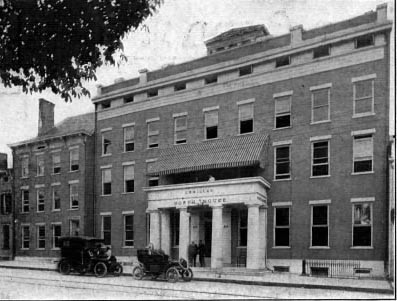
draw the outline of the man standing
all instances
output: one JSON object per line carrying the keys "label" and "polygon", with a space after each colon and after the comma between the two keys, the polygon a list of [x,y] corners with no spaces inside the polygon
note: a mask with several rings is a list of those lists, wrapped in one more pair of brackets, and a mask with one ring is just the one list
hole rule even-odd
{"label": "man standing", "polygon": [[200,264],[201,267],[205,267],[205,258],[204,260],[205,254],[205,246],[201,239],[199,242],[198,249],[199,258]]}
{"label": "man standing", "polygon": [[191,266],[195,267],[196,265],[197,247],[197,246],[194,241],[192,241],[188,248],[188,252],[189,262],[190,266]]}

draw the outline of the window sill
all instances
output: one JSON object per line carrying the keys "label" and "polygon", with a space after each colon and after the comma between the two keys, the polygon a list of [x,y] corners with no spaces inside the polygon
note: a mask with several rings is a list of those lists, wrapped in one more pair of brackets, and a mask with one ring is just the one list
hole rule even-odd
{"label": "window sill", "polygon": [[24,251],[29,250],[30,250],[30,248],[22,248],[19,250],[26,250]]}
{"label": "window sill", "polygon": [[218,137],[215,138],[211,138],[209,139],[205,138],[207,139],[203,139],[203,142],[212,141],[221,139]]}
{"label": "window sill", "polygon": [[52,251],[60,250],[60,248],[51,248]]}
{"label": "window sill", "polygon": [[328,246],[313,246],[309,247],[309,249],[330,249],[330,247]]}
{"label": "window sill", "polygon": [[290,181],[293,179],[289,178],[285,178],[287,179],[273,179],[273,182],[279,182],[286,181]]}
{"label": "window sill", "polygon": [[53,209],[52,212],[60,212],[62,210],[60,209]]}
{"label": "window sill", "polygon": [[38,175],[34,176],[37,178],[40,177],[44,177],[44,173],[43,175]]}
{"label": "window sill", "polygon": [[315,125],[325,123],[329,123],[332,121],[330,120],[322,120],[324,121],[311,122],[310,125]]}
{"label": "window sill", "polygon": [[81,171],[79,169],[77,170],[72,170],[74,171],[70,170],[69,173],[75,173]]}
{"label": "window sill", "polygon": [[20,214],[29,214],[31,212],[20,212]]}
{"label": "window sill", "polygon": [[45,251],[47,249],[43,248],[36,248],[36,250],[41,251]]}
{"label": "window sill", "polygon": [[130,151],[124,151],[121,153],[134,153],[136,151],[134,150]]}
{"label": "window sill", "polygon": [[103,197],[107,197],[112,196],[112,194],[108,194],[104,195],[102,194],[99,196]]}
{"label": "window sill", "polygon": [[274,246],[271,248],[276,249],[291,249],[291,246]]}
{"label": "window sill", "polygon": [[80,209],[78,208],[70,208],[66,210],[70,211],[76,211]]}
{"label": "window sill", "polygon": [[147,150],[156,149],[160,148],[157,146],[155,147],[147,147]]}
{"label": "window sill", "polygon": [[109,154],[102,154],[101,157],[108,157],[112,155],[111,153]]}
{"label": "window sill", "polygon": [[281,130],[286,129],[291,129],[292,127],[293,126],[289,126],[287,127],[273,128],[273,131]]}
{"label": "window sill", "polygon": [[332,175],[324,175],[320,176],[310,176],[310,179],[323,178],[328,178]]}
{"label": "window sill", "polygon": [[236,135],[238,136],[242,136],[247,135],[254,134],[254,131],[250,132],[244,133],[240,133]]}
{"label": "window sill", "polygon": [[133,249],[136,247],[132,246],[124,246],[121,248],[126,249]]}
{"label": "window sill", "polygon": [[369,246],[353,246],[349,248],[352,249],[357,249],[370,250],[374,248],[370,246]]}
{"label": "window sill", "polygon": [[29,176],[24,176],[22,177],[20,178],[22,179],[29,179]]}
{"label": "window sill", "polygon": [[374,171],[369,171],[367,172],[355,172],[357,173],[352,172],[351,175],[361,175],[370,174],[374,174]]}
{"label": "window sill", "polygon": [[124,192],[120,194],[124,195],[134,194],[136,192]]}
{"label": "window sill", "polygon": [[36,211],[36,213],[44,213],[46,211]]}
{"label": "window sill", "polygon": [[60,175],[62,173],[51,173],[51,176]]}
{"label": "window sill", "polygon": [[356,118],[367,117],[377,115],[373,112],[369,112],[367,113],[353,114],[352,118]]}

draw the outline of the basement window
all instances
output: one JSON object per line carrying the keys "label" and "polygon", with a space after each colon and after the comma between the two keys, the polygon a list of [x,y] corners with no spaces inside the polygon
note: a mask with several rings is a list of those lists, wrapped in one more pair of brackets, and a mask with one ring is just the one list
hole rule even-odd
{"label": "basement window", "polygon": [[157,89],[155,90],[151,90],[147,92],[147,96],[148,98],[158,96],[158,91]]}
{"label": "basement window", "polygon": [[288,266],[274,266],[273,269],[274,267],[274,272],[288,272],[290,271],[290,267]]}
{"label": "basement window", "polygon": [[174,86],[174,91],[178,91],[185,90],[186,88],[186,83],[179,83]]}
{"label": "basement window", "polygon": [[311,267],[311,276],[324,277],[328,277],[328,272],[329,268],[327,267]]}
{"label": "basement window", "polygon": [[330,54],[330,47],[329,45],[326,45],[318,47],[313,50],[313,57],[314,59],[322,57],[329,56]]}
{"label": "basement window", "polygon": [[276,59],[276,68],[288,65],[290,65],[290,56],[282,56],[284,57],[280,57]]}
{"label": "basement window", "polygon": [[218,78],[217,75],[210,75],[212,76],[205,77],[204,81],[206,85],[214,83],[217,83]]}
{"label": "basement window", "polygon": [[101,106],[102,109],[106,109],[111,107],[110,102],[104,102],[106,103],[102,103]]}
{"label": "basement window", "polygon": [[135,96],[132,95],[124,97],[124,103],[130,103],[134,102],[134,97]]}
{"label": "basement window", "polygon": [[374,45],[374,35],[370,34],[372,35],[366,35],[356,38],[355,43],[355,48],[357,49]]}
{"label": "basement window", "polygon": [[253,71],[252,65],[248,65],[250,66],[246,66],[239,68],[239,75],[240,77],[243,76],[251,74]]}

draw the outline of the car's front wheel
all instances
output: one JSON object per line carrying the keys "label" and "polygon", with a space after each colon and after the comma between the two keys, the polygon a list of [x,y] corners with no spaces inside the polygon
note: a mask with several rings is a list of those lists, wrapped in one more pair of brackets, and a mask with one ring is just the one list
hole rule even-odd
{"label": "car's front wheel", "polygon": [[173,282],[174,283],[178,281],[179,277],[179,273],[176,267],[170,267],[166,272],[166,278],[169,282]]}
{"label": "car's front wheel", "polygon": [[107,268],[106,264],[102,262],[98,262],[94,267],[94,272],[97,277],[104,277],[107,273]]}
{"label": "car's front wheel", "polygon": [[123,268],[121,264],[120,263],[116,263],[113,269],[113,272],[114,276],[120,276],[123,272]]}
{"label": "car's front wheel", "polygon": [[144,271],[143,271],[142,267],[138,266],[136,266],[133,270],[132,274],[133,278],[137,280],[141,280],[142,279],[144,275]]}
{"label": "car's front wheel", "polygon": [[186,282],[191,281],[193,277],[193,270],[192,272],[191,268],[187,268],[189,269],[184,269],[181,274],[182,274],[182,279]]}
{"label": "car's front wheel", "polygon": [[62,274],[67,275],[69,274],[71,270],[71,266],[69,262],[65,260],[62,260],[59,264],[59,272]]}

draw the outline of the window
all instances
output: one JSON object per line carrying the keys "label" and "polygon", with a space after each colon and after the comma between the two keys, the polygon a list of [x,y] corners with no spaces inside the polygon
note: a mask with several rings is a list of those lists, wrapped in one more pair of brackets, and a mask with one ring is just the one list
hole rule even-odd
{"label": "window", "polygon": [[149,177],[148,181],[148,185],[149,187],[158,186],[159,184],[159,177],[155,176],[157,177]]}
{"label": "window", "polygon": [[1,207],[1,213],[2,215],[6,215],[11,213],[12,199],[11,193],[3,193],[0,195]]}
{"label": "window", "polygon": [[311,247],[328,247],[328,205],[316,205],[312,207],[312,222]]}
{"label": "window", "polygon": [[[150,187],[154,186],[158,186],[159,184],[159,177],[157,176],[152,176],[148,178],[148,186]],[[148,159],[150,160],[146,162],[146,173],[149,174],[153,169],[154,165],[157,160],[158,159]]]}
{"label": "window", "polygon": [[178,91],[185,90],[186,88],[186,83],[179,83],[174,86],[174,91]]}
{"label": "window", "polygon": [[21,166],[21,176],[24,177],[28,177],[29,175],[29,157],[25,156],[26,157],[22,157]]}
{"label": "window", "polygon": [[148,129],[148,148],[157,148],[159,145],[159,123],[157,119],[156,121],[152,121],[147,123]]}
{"label": "window", "polygon": [[52,247],[53,249],[57,249],[60,248],[59,238],[62,236],[61,225],[62,224],[52,224]]}
{"label": "window", "polygon": [[372,247],[372,204],[368,203],[362,203],[360,204],[354,204],[353,207],[353,247]]}
{"label": "window", "polygon": [[317,142],[313,142],[312,145],[312,177],[329,175],[329,141],[319,141]]}
{"label": "window", "polygon": [[44,174],[44,156],[42,155],[37,155],[36,159],[37,163],[37,176],[43,176]]}
{"label": "window", "polygon": [[109,168],[105,168],[107,169],[102,169],[102,195],[111,195],[112,191],[111,186],[111,169]]}
{"label": "window", "polygon": [[170,211],[170,215],[171,231],[171,238],[172,246],[179,246],[179,236],[180,220],[180,216],[179,211]]}
{"label": "window", "polygon": [[10,233],[10,229],[11,229],[9,224],[3,224],[2,227],[3,234],[2,247],[3,250],[9,250],[10,248],[10,237],[11,237]]}
{"label": "window", "polygon": [[53,211],[59,211],[61,208],[61,202],[59,190],[59,186],[57,185],[52,187],[52,202],[53,206],[52,207]]}
{"label": "window", "polygon": [[135,135],[134,126],[127,126],[123,128],[124,136],[124,150],[125,152],[129,152],[134,151],[134,143]]}
{"label": "window", "polygon": [[275,148],[275,178],[276,180],[283,179],[290,179],[291,175],[290,160],[290,148],[289,144],[284,146],[280,146]]}
{"label": "window", "polygon": [[45,249],[45,225],[38,225],[36,226],[37,242],[37,249]]}
{"label": "window", "polygon": [[275,218],[274,225],[274,246],[277,247],[288,247],[289,245],[290,222],[290,208],[288,207],[275,207],[274,220]]}
{"label": "window", "polygon": [[112,154],[112,150],[111,133],[112,135],[111,131],[107,131],[107,132],[102,134],[102,155],[110,155]]}
{"label": "window", "polygon": [[158,91],[157,89],[155,90],[151,90],[147,92],[147,96],[148,98],[158,96]]}
{"label": "window", "polygon": [[364,135],[354,136],[353,145],[353,173],[369,172],[373,172],[373,138],[372,134]]}
{"label": "window", "polygon": [[239,220],[238,225],[239,229],[238,236],[239,234],[238,241],[238,246],[242,247],[246,247],[247,245],[247,239],[248,219],[248,211],[245,209],[239,211]]}
{"label": "window", "polygon": [[25,189],[22,189],[21,192],[22,208],[21,208],[23,213],[25,213],[29,212],[29,190]]}
{"label": "window", "polygon": [[330,54],[330,45],[323,45],[318,47],[313,50],[313,59],[318,58],[331,55]]}
{"label": "window", "polygon": [[79,170],[79,148],[74,148],[70,150],[70,171],[75,171]]}
{"label": "window", "polygon": [[205,85],[211,84],[213,83],[217,83],[218,79],[217,75],[211,75],[206,77],[205,76],[204,81]]}
{"label": "window", "polygon": [[187,116],[182,116],[178,117],[175,117],[174,120],[174,143],[177,144],[183,144],[187,142]]}
{"label": "window", "polygon": [[289,94],[288,96],[284,96],[275,98],[275,128],[283,128],[290,127],[291,125],[291,97]]}
{"label": "window", "polygon": [[80,220],[78,219],[71,219],[69,223],[69,234],[72,236],[79,236],[80,230],[79,223],[80,225]]}
{"label": "window", "polygon": [[276,59],[276,68],[288,65],[290,65],[290,56],[285,56],[277,58]]}
{"label": "window", "polygon": [[134,216],[132,215],[125,215],[124,218],[124,246],[127,247],[133,247],[134,245]]}
{"label": "window", "polygon": [[127,193],[134,192],[134,165],[125,165],[127,166],[123,166],[124,176],[124,192]]}
{"label": "window", "polygon": [[374,45],[374,35],[370,34],[371,35],[366,35],[356,38],[355,43],[355,48],[359,49],[360,48],[366,47]]}
{"label": "window", "polygon": [[129,103],[134,102],[134,95],[132,95],[124,97],[124,103]]}
{"label": "window", "polygon": [[253,109],[254,108],[253,103],[247,103],[249,104],[245,104],[239,105],[239,132],[240,134],[251,133],[254,131],[253,124],[254,120]]}
{"label": "window", "polygon": [[45,206],[45,194],[44,189],[40,188],[38,188],[37,191],[37,212],[44,212]]}
{"label": "window", "polygon": [[353,106],[354,116],[361,115],[365,115],[374,113],[374,79],[366,80],[355,82],[353,84],[353,97],[354,99]]}
{"label": "window", "polygon": [[111,245],[111,216],[109,215],[107,216],[102,216],[102,237],[104,240],[104,244],[107,245]]}
{"label": "window", "polygon": [[204,120],[205,126],[205,139],[210,140],[208,139],[213,139],[218,138],[218,110],[211,110],[213,111],[209,111],[205,112]]}
{"label": "window", "polygon": [[239,75],[240,77],[243,76],[251,74],[253,71],[252,65],[248,65],[250,66],[246,66],[239,68]]}
{"label": "window", "polygon": [[330,120],[330,90],[331,89],[328,88],[324,89],[312,90],[312,123],[321,122]]}
{"label": "window", "polygon": [[70,201],[70,209],[78,209],[79,207],[78,189],[79,185],[78,183],[74,183],[69,185]]}
{"label": "window", "polygon": [[22,225],[21,228],[22,244],[21,248],[24,249],[29,249],[30,247],[30,226],[28,225]]}
{"label": "window", "polygon": [[61,170],[61,157],[59,152],[58,152],[52,155],[53,174],[59,174]]}
{"label": "window", "polygon": [[106,102],[102,103],[102,109],[106,109],[111,107],[111,102]]}

